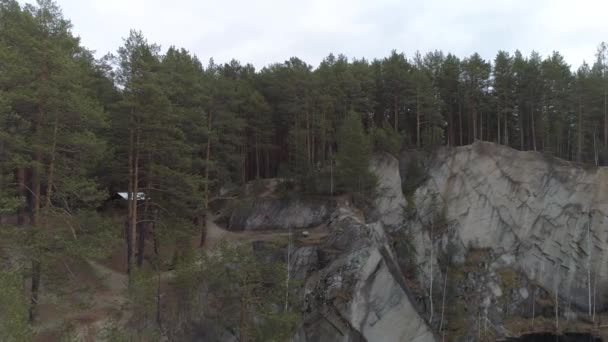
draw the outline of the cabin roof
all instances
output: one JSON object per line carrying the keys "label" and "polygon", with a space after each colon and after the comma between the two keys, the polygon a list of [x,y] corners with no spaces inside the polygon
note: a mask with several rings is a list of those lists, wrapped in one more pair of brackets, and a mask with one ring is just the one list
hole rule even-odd
{"label": "cabin roof", "polygon": [[[122,198],[122,199],[127,200],[129,199],[129,192],[117,192],[116,194]],[[145,200],[146,196],[144,192],[138,192],[136,198],[138,200]]]}

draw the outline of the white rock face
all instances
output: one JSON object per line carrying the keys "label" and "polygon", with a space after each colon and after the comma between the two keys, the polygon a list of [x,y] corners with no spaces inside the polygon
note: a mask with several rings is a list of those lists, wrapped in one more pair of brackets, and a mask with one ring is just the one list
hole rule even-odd
{"label": "white rock face", "polygon": [[607,301],[602,294],[608,283],[608,168],[585,170],[564,161],[547,158],[536,152],[522,152],[490,143],[477,142],[469,146],[441,149],[435,156],[431,164],[429,178],[415,193],[416,219],[408,223],[415,235],[418,258],[421,263],[429,263],[428,220],[439,211],[443,212],[451,233],[444,233],[456,247],[456,261],[469,248],[488,248],[500,257],[500,262],[522,270],[526,275],[551,292],[558,290],[560,295],[571,300],[580,310],[586,310],[589,302],[589,282],[598,289],[596,304],[605,309]]}

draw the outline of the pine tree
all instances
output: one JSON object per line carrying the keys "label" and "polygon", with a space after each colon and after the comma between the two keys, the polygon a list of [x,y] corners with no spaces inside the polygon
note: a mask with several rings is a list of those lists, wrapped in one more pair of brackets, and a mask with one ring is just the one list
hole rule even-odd
{"label": "pine tree", "polygon": [[404,116],[407,108],[407,98],[412,92],[412,86],[410,78],[410,71],[411,67],[403,53],[398,54],[396,51],[392,51],[390,57],[386,58],[382,61],[382,68],[383,96],[384,106],[390,114],[393,127],[395,131],[400,132],[402,129],[400,122],[400,118]]}
{"label": "pine tree", "polygon": [[493,78],[493,85],[497,103],[497,115],[496,119],[497,123],[497,143],[502,144],[509,145],[512,140],[510,135],[514,122],[515,102],[514,98],[515,92],[515,83],[513,67],[513,59],[508,52],[503,51],[499,51],[494,61]]}
{"label": "pine tree", "polygon": [[[30,294],[30,321],[35,319],[41,283],[44,279],[46,268],[54,260],[51,256],[57,253],[67,253],[71,240],[91,233],[73,228],[81,218],[80,213],[95,208],[103,195],[102,189],[91,176],[94,168],[105,148],[104,142],[97,135],[105,124],[105,117],[101,107],[87,86],[93,76],[94,63],[91,53],[79,45],[78,39],[72,36],[70,22],[64,19],[58,6],[53,1],[40,1],[37,6],[27,5],[22,9],[15,1],[3,1],[0,8],[1,24],[0,39],[9,49],[0,49],[0,65],[11,65],[8,72],[1,72],[0,87],[4,100],[0,114],[0,122],[8,134],[0,136],[3,145],[7,147],[7,162],[2,165],[3,179],[12,172],[15,176],[15,182],[3,181],[2,187],[7,186],[8,201],[3,197],[4,207],[17,208],[17,223],[21,225],[28,224],[30,236],[23,243],[23,247],[29,249],[31,283]],[[55,242],[57,237],[65,237],[67,241]]]}
{"label": "pine tree", "polygon": [[469,115],[469,144],[478,139],[483,139],[483,112],[481,111],[482,101],[487,89],[490,72],[490,64],[483,60],[477,52],[463,61],[463,73],[465,100],[466,108]]}
{"label": "pine tree", "polygon": [[442,64],[437,81],[441,98],[444,105],[444,117],[447,123],[447,130],[446,134],[447,140],[447,144],[451,146],[458,144],[462,145],[464,141],[462,134],[462,103],[459,89],[460,87],[460,62],[458,58],[452,54],[448,54]]}
{"label": "pine tree", "polygon": [[374,190],[375,184],[375,180],[369,169],[369,162],[371,158],[371,149],[370,138],[365,132],[362,125],[360,115],[352,111],[344,121],[338,132],[337,139],[338,150],[336,154],[336,160],[338,180],[337,184],[340,190],[348,192],[367,193]]}

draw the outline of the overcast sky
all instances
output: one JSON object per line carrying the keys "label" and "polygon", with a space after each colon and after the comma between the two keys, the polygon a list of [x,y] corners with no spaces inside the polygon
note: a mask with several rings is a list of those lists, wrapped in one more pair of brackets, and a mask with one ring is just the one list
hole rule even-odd
{"label": "overcast sky", "polygon": [[252,63],[258,68],[296,56],[315,66],[330,52],[371,59],[388,55],[392,49],[404,52],[411,57],[417,49],[423,52],[438,49],[464,57],[478,51],[484,58],[492,59],[499,49],[510,51],[520,49],[525,55],[534,49],[544,56],[555,50],[559,50],[573,67],[578,67],[583,60],[593,61],[596,48],[601,41],[608,41],[608,0],[478,0],[297,0],[57,0],[67,18],[72,21],[75,34],[80,36],[84,45],[101,56],[108,52],[115,52],[131,29],[141,30],[149,41],[158,43],[165,49],[171,45],[183,47],[199,56],[204,63],[211,57],[221,63],[234,59]]}

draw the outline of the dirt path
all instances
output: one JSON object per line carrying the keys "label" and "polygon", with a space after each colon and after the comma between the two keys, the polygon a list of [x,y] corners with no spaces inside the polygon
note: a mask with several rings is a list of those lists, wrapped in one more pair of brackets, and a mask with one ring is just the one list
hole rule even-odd
{"label": "dirt path", "polygon": [[99,263],[93,261],[89,261],[89,265],[91,266],[95,273],[102,281],[104,286],[111,292],[118,293],[126,291],[128,284],[128,277],[126,274],[120,273],[105,266]]}
{"label": "dirt path", "polygon": [[85,308],[74,310],[74,305],[67,305],[73,309],[64,313],[65,308],[58,311],[48,312],[43,320],[35,324],[34,328],[37,336],[35,341],[45,341],[54,340],[58,338],[55,334],[63,329],[66,324],[72,324],[76,330],[77,334],[81,340],[85,340],[98,329],[102,329],[105,323],[112,318],[117,318],[119,322],[124,323],[128,317],[128,313],[124,311],[124,305],[127,299],[125,298],[128,283],[128,279],[126,275],[115,271],[99,263],[92,261],[86,262],[91,269],[87,272],[79,272],[78,277],[73,281],[88,281],[97,282],[99,287],[90,298],[90,301]]}
{"label": "dirt path", "polygon": [[[207,224],[207,234],[204,249],[211,250],[216,246],[223,241],[232,242],[270,241],[286,241],[289,237],[289,231],[280,230],[258,231],[245,231],[235,232],[229,231],[218,226],[213,220],[213,218],[209,218]],[[311,242],[313,240],[317,240],[327,235],[327,228],[325,224],[307,229],[300,229],[292,231],[292,237],[299,240]],[[304,237],[300,234],[305,230],[309,232],[309,237]]]}

